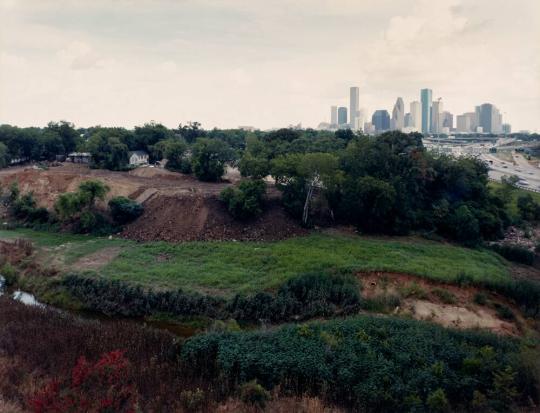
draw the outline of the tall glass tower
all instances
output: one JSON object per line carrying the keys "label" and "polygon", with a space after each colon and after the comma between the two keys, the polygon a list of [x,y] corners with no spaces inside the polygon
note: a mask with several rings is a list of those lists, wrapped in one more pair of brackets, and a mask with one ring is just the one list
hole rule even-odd
{"label": "tall glass tower", "polygon": [[422,89],[421,92],[421,131],[423,134],[427,134],[430,132],[431,120],[432,96],[432,89]]}

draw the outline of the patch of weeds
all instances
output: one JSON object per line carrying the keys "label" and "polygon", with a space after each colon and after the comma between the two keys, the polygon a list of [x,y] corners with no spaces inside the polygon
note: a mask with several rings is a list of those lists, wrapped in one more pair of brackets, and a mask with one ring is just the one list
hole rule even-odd
{"label": "patch of weeds", "polygon": [[419,299],[427,299],[428,295],[426,291],[417,282],[414,282],[407,284],[399,289],[402,296],[406,298],[410,298],[413,297]]}
{"label": "patch of weeds", "polygon": [[455,295],[451,292],[447,290],[440,288],[436,288],[432,290],[432,293],[440,299],[442,303],[449,304],[455,304],[457,300]]}
{"label": "patch of weeds", "polygon": [[367,311],[374,312],[387,313],[393,311],[397,307],[401,305],[401,297],[396,294],[382,294],[371,298],[367,298],[362,301],[362,308]]}
{"label": "patch of weeds", "polygon": [[507,320],[514,320],[515,316],[511,309],[505,305],[497,303],[495,303],[494,306],[497,313],[500,318]]}
{"label": "patch of weeds", "polygon": [[473,299],[474,303],[478,304],[483,306],[487,304],[488,298],[486,294],[482,292],[477,292],[474,297]]}

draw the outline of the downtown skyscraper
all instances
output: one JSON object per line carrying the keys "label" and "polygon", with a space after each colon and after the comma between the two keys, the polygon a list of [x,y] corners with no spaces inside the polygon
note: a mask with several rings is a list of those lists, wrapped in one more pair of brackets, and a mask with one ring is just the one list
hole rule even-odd
{"label": "downtown skyscraper", "polygon": [[359,129],[358,123],[359,111],[359,87],[350,87],[350,98],[349,113],[350,127],[353,131]]}
{"label": "downtown skyscraper", "polygon": [[421,132],[424,134],[429,134],[431,126],[431,120],[432,98],[432,89],[421,89],[421,119],[422,117],[421,124]]}

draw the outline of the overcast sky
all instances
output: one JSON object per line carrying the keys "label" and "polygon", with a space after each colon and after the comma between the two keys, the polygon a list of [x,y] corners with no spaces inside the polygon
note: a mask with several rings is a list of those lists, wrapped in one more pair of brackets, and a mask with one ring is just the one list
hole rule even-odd
{"label": "overcast sky", "polygon": [[398,95],[404,98],[407,112],[410,100],[418,100],[420,87],[432,87],[434,98],[442,97],[445,109],[457,114],[473,110],[474,106],[488,101],[497,105],[513,129],[540,130],[540,0],[151,0],[0,0],[0,122],[23,126],[44,125],[50,120],[67,119],[79,126],[102,125],[132,126],[152,120],[171,126],[197,119],[205,128],[247,125],[269,128],[299,123],[312,127],[329,120],[330,104],[348,105],[348,86],[360,86],[360,104],[370,116],[375,109],[391,109]]}

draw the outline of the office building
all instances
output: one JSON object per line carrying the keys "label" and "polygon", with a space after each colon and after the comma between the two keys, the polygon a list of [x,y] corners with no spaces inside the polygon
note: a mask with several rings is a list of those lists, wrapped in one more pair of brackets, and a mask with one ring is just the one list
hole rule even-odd
{"label": "office building", "polygon": [[450,131],[454,128],[454,124],[453,119],[454,119],[453,114],[447,111],[443,111],[441,115],[441,124],[442,128],[446,128]]}
{"label": "office building", "polygon": [[507,134],[511,134],[511,125],[507,123],[503,123],[501,127],[502,129],[502,133]]}
{"label": "office building", "polygon": [[409,126],[416,128],[416,130],[420,131],[422,126],[422,117],[421,106],[420,102],[416,101],[414,101],[410,103],[410,111],[412,124]]}
{"label": "office building", "polygon": [[422,89],[421,92],[421,131],[423,134],[427,134],[430,132],[431,124],[431,119],[432,97],[432,89]]}
{"label": "office building", "polygon": [[391,129],[396,130],[402,130],[404,127],[404,103],[402,98],[398,97],[394,106],[392,113],[391,125]]}
{"label": "office building", "polygon": [[500,133],[502,130],[501,126],[502,122],[502,116],[497,108],[492,104],[488,103],[484,103],[478,107],[479,109],[479,127],[481,127],[484,133]]}
{"label": "office building", "polygon": [[404,128],[408,128],[410,129],[414,128],[413,119],[411,113],[406,113],[404,119]]}
{"label": "office building", "polygon": [[443,106],[442,101],[439,97],[438,101],[432,102],[431,119],[431,133],[437,134],[442,132],[441,116],[443,111]]}
{"label": "office building", "polygon": [[347,107],[339,107],[338,110],[338,125],[342,127],[342,126],[347,124]]}
{"label": "office building", "polygon": [[359,114],[359,87],[350,87],[350,100],[349,113],[350,123],[351,129],[355,130],[358,129],[357,121]]}
{"label": "office building", "polygon": [[366,134],[374,134],[375,132],[375,128],[372,122],[365,122],[363,128],[363,132]]}
{"label": "office building", "polygon": [[466,114],[458,115],[456,118],[456,124],[457,132],[464,133],[468,133],[472,131],[472,125],[473,117],[470,116],[470,112],[469,114],[465,113]]}
{"label": "office building", "polygon": [[338,109],[337,106],[331,106],[331,117],[330,124],[332,125],[336,125],[338,124],[338,120],[337,117],[338,117],[337,113]]}
{"label": "office building", "polygon": [[390,116],[387,110],[379,110],[375,111],[372,117],[372,124],[374,125],[376,133],[377,132],[381,132],[386,131],[390,129]]}

